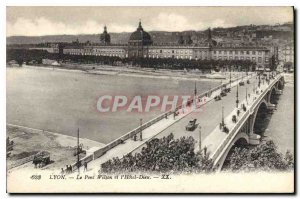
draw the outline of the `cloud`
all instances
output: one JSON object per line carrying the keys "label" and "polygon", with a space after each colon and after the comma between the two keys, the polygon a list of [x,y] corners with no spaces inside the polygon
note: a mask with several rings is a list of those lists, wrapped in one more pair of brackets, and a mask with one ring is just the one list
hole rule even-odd
{"label": "cloud", "polygon": [[[104,24],[94,20],[89,20],[84,23],[74,23],[70,24],[61,22],[55,22],[50,20],[45,17],[31,19],[20,17],[13,23],[11,22],[7,22],[7,27],[6,32],[7,36],[13,36],[17,35],[30,36],[55,35],[72,34],[70,35],[81,34],[98,34],[102,32]],[[190,20],[186,17],[181,15],[172,13],[168,14],[164,13],[160,13],[160,14],[153,18],[149,21],[143,24],[146,31],[153,30],[172,31],[195,30],[202,30],[207,28],[211,26],[214,27],[222,26],[225,27],[231,26],[231,24],[226,24],[224,20],[218,19],[210,23],[204,23],[200,21]],[[109,32],[133,32],[136,28],[135,23],[134,25],[125,23],[121,24],[115,23],[107,24]]]}
{"label": "cloud", "polygon": [[106,23],[109,32],[131,32],[137,29],[138,18],[142,19],[144,29],[148,31],[155,30],[173,31],[196,30],[203,30],[208,28],[255,24],[270,24],[281,23],[293,20],[293,7],[195,7],[103,7],[42,7],[35,6],[31,7],[7,7],[7,36],[16,35],[42,35],[65,34],[94,34],[102,32],[104,23]]}
{"label": "cloud", "polygon": [[173,31],[194,30],[202,30],[206,29],[210,27],[212,28],[217,27],[228,27],[233,26],[235,25],[227,23],[222,19],[216,19],[212,21],[208,21],[204,22],[200,20],[194,19],[189,19],[185,16],[177,14],[172,13],[168,14],[164,13],[160,13],[157,17],[153,18],[151,22],[152,26],[151,30],[158,30]]}
{"label": "cloud", "polygon": [[[98,34],[102,32],[104,24],[97,22],[93,20],[90,20],[83,24],[76,23],[75,25],[73,22],[73,25],[60,22],[54,22],[44,17],[33,19],[22,18],[18,18],[14,23],[7,22],[6,35],[9,36],[19,35],[30,36],[54,35],[70,34],[72,35],[77,34]],[[121,32],[125,31],[132,32],[136,27],[124,24],[123,25],[115,24],[109,24],[108,29],[109,32]]]}
{"label": "cloud", "polygon": [[158,16],[153,18],[151,22],[152,26],[151,30],[164,30],[175,31],[179,31],[184,29],[188,29],[192,28],[185,17],[181,15],[170,13],[171,14],[161,13]]}

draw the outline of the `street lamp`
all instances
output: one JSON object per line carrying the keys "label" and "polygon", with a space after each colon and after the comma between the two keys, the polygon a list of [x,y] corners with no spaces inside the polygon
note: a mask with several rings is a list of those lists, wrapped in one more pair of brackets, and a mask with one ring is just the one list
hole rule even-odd
{"label": "street lamp", "polygon": [[79,156],[80,150],[79,146],[80,148],[79,143],[79,129],[78,127],[77,136],[77,163],[78,173],[80,173],[80,161]]}
{"label": "street lamp", "polygon": [[[140,141],[142,141],[142,128],[141,128],[140,132]],[[140,119],[140,128],[141,126],[142,127],[142,119]]]}
{"label": "street lamp", "polygon": [[224,126],[225,125],[224,120],[224,106],[222,106],[222,126]]}
{"label": "street lamp", "polygon": [[239,99],[238,96],[239,98],[238,89],[238,84],[237,82],[237,86],[236,99],[236,108],[238,108],[239,103]]}
{"label": "street lamp", "polygon": [[202,143],[201,136],[201,126],[199,126],[199,151],[201,155],[201,141]]}
{"label": "street lamp", "polygon": [[260,88],[261,81],[260,76],[260,72],[259,74],[259,78],[258,87]]}
{"label": "street lamp", "polygon": [[195,81],[194,94],[195,98],[197,96],[197,92],[196,81]]}
{"label": "street lamp", "polygon": [[247,90],[247,86],[246,89],[246,101],[248,105],[248,99],[247,94],[248,96]]}
{"label": "street lamp", "polygon": [[230,88],[231,86],[231,64],[230,66]]}

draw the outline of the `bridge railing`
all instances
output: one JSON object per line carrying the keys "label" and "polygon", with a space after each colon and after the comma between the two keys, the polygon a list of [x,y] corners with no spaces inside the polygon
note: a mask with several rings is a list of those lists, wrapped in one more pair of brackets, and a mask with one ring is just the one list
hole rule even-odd
{"label": "bridge railing", "polygon": [[[106,153],[109,150],[122,143],[126,140],[131,138],[139,133],[143,130],[154,124],[170,115],[174,113],[174,111],[172,110],[170,110],[149,121],[138,127],[130,131],[124,135],[114,140],[106,145],[100,149],[95,151],[93,157],[95,159],[100,157]],[[211,89],[202,93],[201,94],[196,96],[196,99],[199,99],[210,94],[215,91],[216,91],[221,88],[230,84],[230,82],[224,84],[222,84]],[[238,81],[243,78],[251,77],[253,75],[251,74],[246,77],[240,77],[233,80],[232,81],[231,83],[234,83],[236,81]],[[175,112],[182,108],[182,105],[180,105],[175,108]],[[186,103],[193,102],[193,98]]]}
{"label": "bridge railing", "polygon": [[[251,112],[253,112],[256,107],[264,97],[265,95],[268,91],[268,89],[265,89],[263,92],[250,108]],[[269,84],[269,88],[274,86],[274,85],[281,77],[281,75],[277,75],[270,85]]]}
{"label": "bridge railing", "polygon": [[239,120],[232,130],[230,130],[230,131],[226,137],[218,147],[214,154],[212,156],[212,160],[215,161],[219,156],[225,147],[228,143],[231,138],[235,136],[238,131],[243,125],[245,121],[248,117],[249,117],[250,113],[248,109]]}
{"label": "bridge railing", "polygon": [[[212,160],[215,161],[220,155],[225,148],[226,146],[233,137],[235,137],[238,132],[250,115],[254,110],[255,108],[260,102],[268,91],[268,89],[265,89],[261,95],[259,97],[253,104],[250,109],[247,110],[239,120],[236,124],[233,129],[229,131],[228,135],[222,142],[212,156]],[[270,85],[271,88],[277,81],[281,76],[280,75],[275,78],[275,79]]]}

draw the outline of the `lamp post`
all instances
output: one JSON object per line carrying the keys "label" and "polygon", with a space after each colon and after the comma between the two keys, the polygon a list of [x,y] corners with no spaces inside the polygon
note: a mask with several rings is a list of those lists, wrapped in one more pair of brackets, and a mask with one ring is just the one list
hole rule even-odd
{"label": "lamp post", "polygon": [[239,99],[238,96],[239,98],[238,89],[238,84],[237,82],[237,86],[236,99],[236,108],[238,108],[239,103]]}
{"label": "lamp post", "polygon": [[260,72],[259,74],[259,78],[258,87],[260,88],[261,81],[260,76]]}
{"label": "lamp post", "polygon": [[[142,128],[140,131],[140,141],[142,141]],[[140,127],[142,127],[142,119],[140,119]]]}
{"label": "lamp post", "polygon": [[225,125],[224,120],[224,106],[222,106],[222,126],[224,126]]}
{"label": "lamp post", "polygon": [[197,92],[196,81],[195,81],[194,94],[195,98],[197,96]]}
{"label": "lamp post", "polygon": [[199,126],[199,151],[201,155],[201,141],[202,143],[201,136],[201,126]]}
{"label": "lamp post", "polygon": [[247,94],[248,96],[247,90],[247,86],[246,89],[246,101],[248,105],[248,99]]}
{"label": "lamp post", "polygon": [[194,98],[193,103],[196,108],[197,102],[197,89],[196,82],[195,80],[194,94]]}
{"label": "lamp post", "polygon": [[80,153],[79,144],[79,129],[78,127],[77,136],[77,163],[78,173],[80,173],[80,163],[79,160],[80,162],[79,157],[79,151]]}
{"label": "lamp post", "polygon": [[230,66],[230,88],[231,86],[231,64]]}

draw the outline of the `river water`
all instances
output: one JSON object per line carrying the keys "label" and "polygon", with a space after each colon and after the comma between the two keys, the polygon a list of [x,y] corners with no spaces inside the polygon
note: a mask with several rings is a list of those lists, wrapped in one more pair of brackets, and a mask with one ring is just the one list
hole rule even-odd
{"label": "river water", "polygon": [[283,94],[279,96],[278,104],[277,105],[277,109],[272,115],[270,119],[269,124],[264,134],[267,139],[272,139],[277,146],[279,151],[284,154],[288,150],[294,153],[294,121],[294,83],[288,80],[283,90]]}
{"label": "river water", "polygon": [[[140,77],[129,77],[113,75],[95,75],[84,73],[80,71],[75,71],[53,70],[48,68],[28,67],[23,68],[7,68],[6,73],[6,95],[7,123],[26,126],[33,128],[42,129],[73,136],[77,136],[77,128],[80,128],[80,136],[103,143],[107,143],[121,136],[136,127],[140,124],[140,117],[145,122],[160,114],[160,110],[154,110],[147,113],[130,112],[122,111],[105,113],[101,113],[96,109],[99,96],[108,95],[122,95],[130,97],[138,95],[146,96],[149,95],[156,95],[160,96],[167,95],[192,95],[194,92],[194,81],[169,79],[160,79]],[[214,81],[202,81],[197,83],[198,94],[221,83]]]}

